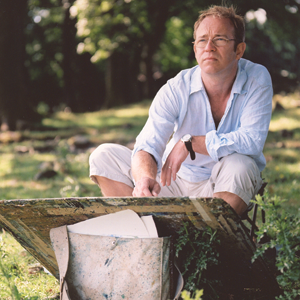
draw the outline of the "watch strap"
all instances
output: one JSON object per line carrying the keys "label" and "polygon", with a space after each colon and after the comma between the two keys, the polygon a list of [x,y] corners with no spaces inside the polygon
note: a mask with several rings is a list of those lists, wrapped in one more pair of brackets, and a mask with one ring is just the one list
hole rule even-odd
{"label": "watch strap", "polygon": [[192,145],[191,141],[187,141],[186,140],[185,145],[187,149],[190,153],[191,160],[195,160],[195,153],[193,149],[192,150]]}

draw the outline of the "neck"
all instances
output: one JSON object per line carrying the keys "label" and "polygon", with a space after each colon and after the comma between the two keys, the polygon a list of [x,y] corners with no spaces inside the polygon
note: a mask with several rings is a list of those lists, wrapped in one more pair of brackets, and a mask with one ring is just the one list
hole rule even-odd
{"label": "neck", "polygon": [[224,99],[224,97],[226,98],[230,93],[237,74],[237,64],[236,66],[228,75],[228,71],[226,74],[208,74],[206,73],[202,74],[202,80],[209,98],[210,98],[211,95],[213,97],[219,95],[220,99]]}

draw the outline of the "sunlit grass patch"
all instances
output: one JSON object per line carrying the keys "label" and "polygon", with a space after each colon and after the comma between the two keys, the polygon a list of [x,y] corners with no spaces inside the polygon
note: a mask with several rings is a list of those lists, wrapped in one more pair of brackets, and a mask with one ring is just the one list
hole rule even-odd
{"label": "sunlit grass patch", "polygon": [[64,185],[62,184],[52,184],[51,181],[45,182],[27,181],[23,181],[11,180],[9,181],[5,181],[0,183],[0,189],[1,187],[0,196],[0,200],[17,199],[45,198],[50,197],[60,197],[59,189]]}
{"label": "sunlit grass patch", "polygon": [[287,113],[287,111],[283,116],[282,112],[281,114],[275,113],[269,128],[272,131],[277,131],[285,129],[290,130],[300,128],[300,108],[296,109],[295,110],[295,111],[291,113]]}
{"label": "sunlit grass patch", "polygon": [[265,149],[265,154],[268,160],[266,168],[263,172],[263,176],[268,183],[267,188],[271,196],[272,195],[276,195],[283,199],[285,199],[288,201],[283,206],[292,213],[298,213],[299,204],[300,186],[300,151],[295,148],[274,148],[270,147],[270,148]]}
{"label": "sunlit grass patch", "polygon": [[15,239],[5,232],[0,232],[0,262],[7,274],[7,278],[0,270],[0,299],[5,300],[11,300],[11,292],[8,285],[13,285],[16,287],[20,297],[19,299],[52,299],[59,294],[59,285],[57,280],[51,275],[45,273],[41,265],[37,263],[35,259],[23,249]]}
{"label": "sunlit grass patch", "polygon": [[0,176],[4,179],[26,180],[31,180],[34,176],[34,174],[38,171],[40,163],[45,162],[54,161],[57,157],[53,154],[46,153],[44,154],[37,153],[33,154],[24,154],[10,153],[8,154],[2,154],[1,157],[0,172]]}
{"label": "sunlit grass patch", "polygon": [[293,109],[300,106],[300,91],[298,90],[296,91],[288,94],[284,93],[274,95],[273,99],[274,105],[277,101],[281,105],[286,109]]}
{"label": "sunlit grass patch", "polygon": [[86,128],[90,127],[100,129],[104,128],[124,126],[124,124],[131,124],[135,126],[139,125],[141,126],[145,123],[145,119],[147,118],[149,106],[150,102],[146,101],[139,104],[133,104],[125,107],[106,110],[102,110],[97,112],[87,113],[78,113],[76,114],[68,112],[59,112],[55,114],[51,118],[47,118],[43,120],[43,125],[50,126],[56,128],[69,127]]}
{"label": "sunlit grass patch", "polygon": [[12,162],[14,155],[10,153],[3,153],[2,155],[1,153],[0,173],[0,177],[7,175],[5,174],[10,174],[12,171]]}
{"label": "sunlit grass patch", "polygon": [[267,188],[271,196],[272,195],[276,195],[283,199],[287,199],[287,202],[284,203],[284,207],[292,213],[298,213],[300,197],[300,127],[300,92],[295,92],[294,94],[284,95],[275,95],[273,100],[279,102],[283,109],[274,111],[270,125],[270,130],[264,150],[264,154],[267,160],[267,164],[266,168],[263,172],[263,176],[268,183]]}
{"label": "sunlit grass patch", "polygon": [[274,103],[279,103],[283,109],[274,111],[273,114],[270,126],[270,131],[277,131],[285,129],[290,130],[300,128],[300,92],[298,91],[291,94],[285,94],[281,95],[281,94],[274,95],[273,100]]}

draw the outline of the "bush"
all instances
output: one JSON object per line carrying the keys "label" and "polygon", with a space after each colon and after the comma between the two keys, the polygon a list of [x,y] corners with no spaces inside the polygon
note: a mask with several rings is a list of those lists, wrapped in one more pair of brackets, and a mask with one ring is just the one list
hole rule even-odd
{"label": "bush", "polygon": [[188,227],[188,223],[184,223],[184,225],[178,233],[179,236],[176,241],[175,246],[175,256],[180,259],[182,274],[185,280],[185,285],[184,287],[186,291],[184,291],[185,299],[190,299],[190,292],[193,298],[199,299],[198,297],[203,295],[197,290],[200,288],[204,290],[206,295],[211,295],[210,299],[218,299],[216,289],[218,286],[218,280],[214,279],[210,271],[219,263],[218,257],[219,257],[218,247],[220,243],[219,239],[217,237],[217,232],[208,227],[207,230],[200,231],[194,227]]}
{"label": "bush", "polygon": [[288,213],[283,209],[282,204],[287,200],[283,200],[276,196],[270,197],[268,193],[266,193],[263,200],[262,196],[257,196],[255,203],[258,203],[259,207],[266,211],[266,219],[265,223],[261,225],[257,235],[258,243],[267,237],[269,240],[261,245],[254,254],[253,261],[258,257],[264,255],[268,249],[276,249],[276,259],[275,264],[278,272],[277,279],[278,283],[283,291],[282,295],[276,298],[281,300],[286,299],[299,299],[300,293],[300,260],[299,256],[300,250],[300,221],[299,216],[294,216]]}

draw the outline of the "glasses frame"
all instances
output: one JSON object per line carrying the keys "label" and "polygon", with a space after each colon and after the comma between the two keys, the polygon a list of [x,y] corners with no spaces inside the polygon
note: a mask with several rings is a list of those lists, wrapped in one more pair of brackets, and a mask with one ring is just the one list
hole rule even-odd
{"label": "glasses frame", "polygon": [[222,46],[217,46],[214,41],[214,39],[216,39],[220,38],[220,37],[215,37],[213,38],[211,38],[207,39],[207,43],[202,47],[197,45],[195,40],[194,42],[191,43],[193,44],[197,47],[195,48],[200,48],[202,49],[206,47],[209,41],[210,40],[211,40],[214,46],[217,47],[222,47],[227,45],[228,43],[228,42],[232,41],[236,41],[238,39],[230,39],[223,37],[222,36],[221,38],[225,40],[226,42],[226,44]]}

